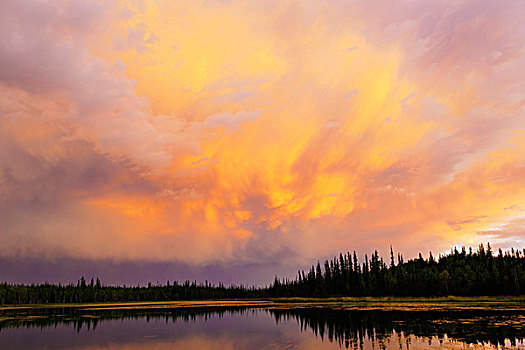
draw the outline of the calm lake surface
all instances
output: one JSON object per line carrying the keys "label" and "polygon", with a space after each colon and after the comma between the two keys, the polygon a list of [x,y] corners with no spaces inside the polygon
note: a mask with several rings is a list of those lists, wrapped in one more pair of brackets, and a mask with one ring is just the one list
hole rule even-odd
{"label": "calm lake surface", "polygon": [[438,307],[431,310],[384,308],[363,308],[337,309],[326,307],[309,307],[295,308],[281,306],[277,308],[225,307],[218,308],[208,307],[174,308],[167,307],[119,308],[61,308],[0,310],[0,349],[106,349],[119,350],[152,349],[156,350],[173,349],[344,349],[374,350],[397,349],[423,349],[502,348],[525,349],[525,312],[521,309],[500,309],[496,307],[444,309]]}

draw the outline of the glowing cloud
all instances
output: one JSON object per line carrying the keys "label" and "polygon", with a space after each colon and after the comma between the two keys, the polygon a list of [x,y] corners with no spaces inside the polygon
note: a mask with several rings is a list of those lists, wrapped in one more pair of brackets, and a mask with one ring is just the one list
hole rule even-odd
{"label": "glowing cloud", "polygon": [[[452,1],[445,5],[401,0],[392,9],[376,3],[305,1],[36,1],[29,3],[9,0],[2,5],[0,42],[0,232],[4,241],[0,253],[6,257],[12,254],[143,260],[181,261],[193,264],[225,262],[258,263],[274,259],[294,265],[351,248],[366,250],[393,244],[410,253],[423,248],[442,249],[456,243],[473,243],[491,237],[522,246],[525,184],[525,11],[520,1]],[[502,227],[512,227],[512,235],[503,234]]]}

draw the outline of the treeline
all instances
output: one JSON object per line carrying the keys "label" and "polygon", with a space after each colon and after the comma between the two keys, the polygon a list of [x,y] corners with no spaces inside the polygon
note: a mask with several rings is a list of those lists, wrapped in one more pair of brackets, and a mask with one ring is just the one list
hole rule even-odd
{"label": "treeline", "polygon": [[99,279],[87,281],[83,277],[75,284],[62,285],[48,284],[17,285],[0,282],[0,304],[82,303],[95,302],[158,301],[280,297],[411,296],[433,296],[452,295],[465,296],[488,295],[520,295],[525,287],[525,251],[513,250],[503,252],[501,249],[494,255],[489,243],[486,248],[481,244],[476,252],[454,249],[448,254],[434,258],[431,252],[426,260],[420,253],[418,258],[405,261],[400,253],[396,257],[392,248],[388,265],[376,251],[369,257],[365,255],[364,263],[359,262],[356,252],[343,254],[321,265],[319,262],[308,271],[299,271],[296,280],[281,280],[276,277],[270,286],[261,288],[232,285],[226,288],[223,284],[215,285],[186,281],[180,285],[177,281],[163,285],[133,286],[103,286]]}
{"label": "treeline", "polygon": [[468,253],[464,247],[459,252],[456,247],[451,253],[435,258],[431,252],[426,260],[420,253],[419,257],[405,262],[401,254],[397,254],[397,262],[392,248],[390,248],[390,260],[388,265],[376,250],[369,258],[366,254],[364,263],[359,263],[356,252],[341,254],[330,261],[326,260],[322,266],[318,261],[317,266],[312,266],[309,271],[299,271],[297,279],[280,281],[277,277],[268,291],[269,295],[292,297],[365,296],[438,296],[447,295],[468,296],[491,295],[519,295],[525,287],[525,251],[513,250],[503,252],[501,249],[494,255],[489,243],[486,248],[481,244],[475,253],[470,248]]}
{"label": "treeline", "polygon": [[61,285],[49,284],[15,285],[6,283],[0,284],[0,304],[25,304],[68,303],[115,302],[150,301],[200,300],[257,297],[260,290],[253,287],[237,286],[233,285],[226,288],[222,283],[216,286],[208,283],[201,283],[185,281],[182,285],[175,281],[170,284],[169,280],[165,285],[154,285],[150,283],[146,286],[103,286],[98,278],[87,283],[83,276],[76,284]]}

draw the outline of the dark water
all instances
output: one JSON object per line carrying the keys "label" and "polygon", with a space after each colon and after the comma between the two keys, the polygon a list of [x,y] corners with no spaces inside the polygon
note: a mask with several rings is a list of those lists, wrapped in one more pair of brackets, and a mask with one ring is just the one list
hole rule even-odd
{"label": "dark water", "polygon": [[364,310],[337,310],[326,308],[277,309],[257,309],[242,307],[231,308],[139,309],[122,308],[113,310],[69,308],[0,310],[0,349],[110,349],[119,350],[152,349],[156,350],[175,349],[355,349],[362,350],[409,349],[510,348],[525,349],[525,314],[519,310],[502,310],[494,309],[426,311]]}

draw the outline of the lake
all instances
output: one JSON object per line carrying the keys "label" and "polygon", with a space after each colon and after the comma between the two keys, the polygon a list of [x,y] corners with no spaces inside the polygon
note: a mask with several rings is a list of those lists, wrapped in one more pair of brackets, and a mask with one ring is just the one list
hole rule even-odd
{"label": "lake", "polygon": [[438,305],[433,307],[378,305],[283,305],[272,306],[172,307],[168,305],[155,305],[132,307],[71,307],[0,309],[0,349],[102,349],[121,350],[152,349],[156,350],[173,349],[342,349],[374,350],[399,349],[407,350],[416,349],[504,348],[525,349],[525,313],[522,308],[490,306],[476,307],[462,306],[446,307]]}

